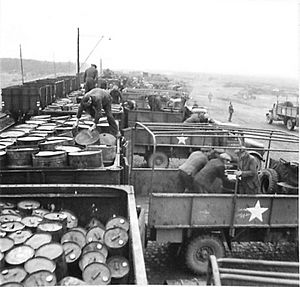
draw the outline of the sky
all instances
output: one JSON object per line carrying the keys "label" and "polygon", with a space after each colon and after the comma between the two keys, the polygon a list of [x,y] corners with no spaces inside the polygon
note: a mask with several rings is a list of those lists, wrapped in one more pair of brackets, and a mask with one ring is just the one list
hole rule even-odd
{"label": "sky", "polygon": [[32,59],[52,61],[77,62],[77,28],[79,28],[80,40],[80,62],[89,64],[94,63],[99,67],[102,58],[103,68],[152,71],[153,70],[253,75],[276,76],[288,78],[298,78],[299,73],[298,44],[300,4],[298,0],[99,0],[80,1],[75,0],[0,0],[0,57],[19,58],[21,45],[23,59]]}

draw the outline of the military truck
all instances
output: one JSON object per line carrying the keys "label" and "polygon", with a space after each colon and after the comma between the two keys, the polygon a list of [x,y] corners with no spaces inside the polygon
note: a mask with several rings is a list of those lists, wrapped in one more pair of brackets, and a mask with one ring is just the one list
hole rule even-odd
{"label": "military truck", "polygon": [[295,129],[294,128],[299,126],[299,105],[295,106],[292,102],[288,101],[281,103],[278,102],[274,103],[272,109],[271,108],[267,114],[266,112],[266,120],[268,124],[272,124],[274,120],[275,121],[283,121],[284,125],[286,125],[287,129],[291,131]]}

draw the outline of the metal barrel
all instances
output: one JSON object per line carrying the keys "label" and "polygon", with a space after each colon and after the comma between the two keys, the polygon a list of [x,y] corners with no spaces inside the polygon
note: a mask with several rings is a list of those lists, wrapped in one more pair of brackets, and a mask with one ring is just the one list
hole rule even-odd
{"label": "metal barrel", "polygon": [[7,148],[6,152],[7,156],[7,166],[10,168],[29,167],[32,167],[32,155],[37,152],[38,152],[39,149],[34,147],[9,147],[11,148]]}
{"label": "metal barrel", "polygon": [[33,155],[33,165],[34,167],[45,168],[58,168],[67,166],[67,154],[63,151],[42,151],[38,153]]}
{"label": "metal barrel", "polygon": [[107,263],[108,266],[111,272],[111,283],[114,284],[118,285],[122,284],[128,284],[129,278],[130,266],[129,262],[125,257],[121,256],[112,256],[108,258]]}
{"label": "metal barrel", "polygon": [[29,136],[17,138],[17,145],[24,146],[22,145],[32,146],[36,146],[43,141],[44,141],[44,137],[42,136],[37,136],[27,135]]}
{"label": "metal barrel", "polygon": [[[24,287],[41,286],[56,286],[57,284],[57,280],[55,274],[52,273],[52,272],[45,270],[39,270],[41,271],[37,271],[28,275],[23,282]],[[39,282],[37,286],[36,283],[36,282]]]}
{"label": "metal barrel", "polygon": [[81,275],[81,271],[79,267],[79,261],[82,251],[80,245],[79,245],[75,242],[70,241],[62,243],[64,251],[68,270],[68,275],[70,276],[79,277],[79,279]]}
{"label": "metal barrel", "polygon": [[104,165],[109,165],[113,164],[114,161],[116,156],[116,146],[108,145],[88,145],[86,148],[86,150],[93,151],[102,151],[102,156]]}
{"label": "metal barrel", "polygon": [[45,244],[38,249],[36,251],[36,256],[43,256],[54,261],[56,264],[55,274],[58,280],[60,280],[66,276],[68,271],[67,266],[64,250],[62,245],[58,243],[54,242],[49,242],[51,243]]}
{"label": "metal barrel", "polygon": [[114,228],[107,229],[105,232],[103,237],[104,243],[108,248],[109,252],[109,255],[113,256],[115,255],[122,256],[126,257],[128,253],[128,242],[129,238],[128,233],[125,229],[118,227],[112,227]]}
{"label": "metal barrel", "polygon": [[[5,268],[1,269],[0,278],[1,287],[4,286],[19,286],[21,285],[16,285],[14,284],[19,284],[26,278],[27,274],[27,272],[20,266],[16,266],[18,267],[9,268]],[[9,285],[9,283],[12,283],[12,285]]]}
{"label": "metal barrel", "polygon": [[0,150],[0,167],[1,169],[5,167],[7,164],[7,152],[4,150]]}
{"label": "metal barrel", "polygon": [[80,169],[89,168],[96,168],[103,167],[103,162],[102,153],[99,149],[99,151],[83,151],[71,153],[68,154],[69,165],[74,168]]}
{"label": "metal barrel", "polygon": [[54,261],[46,257],[41,256],[37,256],[28,260],[28,261],[24,263],[24,268],[26,272],[30,274],[33,273],[37,271],[44,270],[51,271],[49,272],[54,273],[56,268],[56,265]]}

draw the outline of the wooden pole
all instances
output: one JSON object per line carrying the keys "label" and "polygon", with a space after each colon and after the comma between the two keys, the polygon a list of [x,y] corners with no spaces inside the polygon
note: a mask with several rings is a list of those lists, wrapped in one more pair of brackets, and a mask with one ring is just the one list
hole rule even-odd
{"label": "wooden pole", "polygon": [[80,72],[80,66],[79,51],[79,28],[77,28],[77,74],[81,73]]}
{"label": "wooden pole", "polygon": [[21,69],[22,83],[23,85],[24,83],[24,74],[23,67],[22,56],[22,52],[21,43],[20,46],[20,57]]}

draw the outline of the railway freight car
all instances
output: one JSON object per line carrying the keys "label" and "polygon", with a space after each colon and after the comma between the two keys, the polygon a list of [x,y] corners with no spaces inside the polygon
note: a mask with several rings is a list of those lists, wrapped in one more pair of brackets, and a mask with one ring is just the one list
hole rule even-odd
{"label": "railway freight car", "polygon": [[32,286],[40,281],[39,286],[69,285],[84,285],[131,284],[146,285],[147,283],[141,238],[144,231],[139,229],[144,216],[143,211],[137,212],[133,188],[129,186],[89,185],[76,185],[0,185],[1,199],[1,220],[0,224],[1,236],[1,262],[0,285],[9,282],[24,284],[21,286]]}

